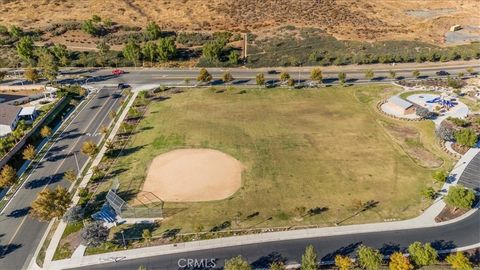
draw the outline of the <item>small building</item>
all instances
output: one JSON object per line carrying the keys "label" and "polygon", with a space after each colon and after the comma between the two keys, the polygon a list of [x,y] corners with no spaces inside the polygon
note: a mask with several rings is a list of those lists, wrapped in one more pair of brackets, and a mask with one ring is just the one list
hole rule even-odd
{"label": "small building", "polygon": [[453,32],[458,31],[462,29],[461,25],[454,25],[450,27],[450,32]]}
{"label": "small building", "polygon": [[387,106],[389,110],[394,111],[396,114],[401,115],[407,115],[414,114],[416,111],[415,106],[411,103],[397,96],[391,96],[393,97],[389,98],[385,106]]}
{"label": "small building", "polygon": [[2,137],[6,136],[11,133],[15,129],[17,125],[19,120],[20,120],[19,115],[22,109],[23,108],[15,106],[4,104],[0,104],[0,137]]}

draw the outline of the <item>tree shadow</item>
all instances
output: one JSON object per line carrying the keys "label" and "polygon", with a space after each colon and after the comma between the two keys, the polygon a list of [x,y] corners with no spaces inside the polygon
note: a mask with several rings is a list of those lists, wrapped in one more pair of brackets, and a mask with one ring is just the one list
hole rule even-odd
{"label": "tree shadow", "polygon": [[327,254],[323,257],[322,256],[321,261],[334,261],[337,255],[348,256],[354,253],[358,247],[363,243],[361,242],[356,242],[358,243],[353,243],[348,245],[344,247],[342,247],[332,252]]}
{"label": "tree shadow", "polygon": [[31,208],[29,205],[28,207],[20,208],[22,209],[17,209],[13,211],[6,215],[7,217],[11,217],[16,218],[22,217],[27,215],[31,209]]}
{"label": "tree shadow", "polygon": [[224,222],[220,224],[213,227],[210,231],[211,232],[216,232],[227,229],[228,228],[231,226],[231,221],[224,221]]}
{"label": "tree shadow", "polygon": [[7,255],[13,252],[23,246],[21,245],[23,244],[8,244],[6,245],[0,245],[0,259],[2,259]]}
{"label": "tree shadow", "polygon": [[181,230],[180,228],[175,228],[173,229],[169,229],[165,231],[162,235],[162,238],[171,238],[176,236]]}
{"label": "tree shadow", "polygon": [[62,180],[63,177],[63,173],[59,174],[59,173],[56,174],[51,176],[45,177],[43,177],[39,179],[32,180],[26,183],[25,186],[26,189],[33,189],[41,187],[49,184],[56,183]]}
{"label": "tree shadow", "polygon": [[308,210],[307,215],[312,216],[318,215],[329,210],[329,208],[327,207],[314,207],[316,208],[312,208]]}
{"label": "tree shadow", "polygon": [[436,240],[432,242],[431,241],[431,245],[434,249],[439,250],[448,250],[453,249],[457,247],[453,242],[454,241]]}
{"label": "tree shadow", "polygon": [[120,157],[124,157],[132,154],[140,150],[146,146],[143,145],[141,146],[139,146],[122,149],[116,149],[112,151],[112,156]]}
{"label": "tree shadow", "polygon": [[247,79],[243,79],[241,80],[237,80],[232,83],[233,85],[237,85],[249,83],[247,82],[251,81]]}
{"label": "tree shadow", "polygon": [[391,243],[384,243],[380,249],[379,249],[382,254],[385,255],[390,255],[394,253],[395,252],[405,251],[405,248],[401,249],[399,244]]}
{"label": "tree shadow", "polygon": [[252,263],[251,266],[255,269],[269,269],[269,268],[271,264],[276,262],[280,262],[284,264],[287,262],[287,258],[283,256],[279,253],[275,251],[267,255],[261,257]]}

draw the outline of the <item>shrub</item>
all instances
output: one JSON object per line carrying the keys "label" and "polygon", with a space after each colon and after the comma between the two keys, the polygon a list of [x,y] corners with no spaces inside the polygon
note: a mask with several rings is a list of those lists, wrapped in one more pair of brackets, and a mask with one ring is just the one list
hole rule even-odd
{"label": "shrub", "polygon": [[427,244],[423,245],[419,242],[415,242],[408,247],[408,251],[413,262],[418,266],[427,266],[437,262],[438,254],[436,250],[432,247],[431,247],[430,243],[425,243]]}
{"label": "shrub", "polygon": [[470,128],[466,128],[468,129],[463,129],[458,131],[454,133],[456,142],[461,145],[464,146],[471,147],[475,146],[478,140],[478,136],[474,130]]}
{"label": "shrub", "polygon": [[446,259],[446,263],[447,262],[451,265],[453,269],[464,270],[473,270],[473,267],[467,256],[462,252],[458,252],[454,254],[450,254]]}
{"label": "shrub", "polygon": [[437,136],[441,139],[445,141],[454,141],[455,139],[455,134],[454,136],[455,130],[451,124],[447,121],[442,121],[440,125],[436,131]]}
{"label": "shrub", "polygon": [[361,268],[362,267],[368,270],[376,270],[380,269],[383,257],[379,250],[368,247],[367,246],[361,245],[358,250],[358,257]]}
{"label": "shrub", "polygon": [[465,187],[461,185],[456,185],[458,186],[451,186],[448,192],[444,199],[447,204],[456,208],[466,209],[470,209],[472,206],[475,200],[475,193],[471,189],[465,188]]}
{"label": "shrub", "polygon": [[389,269],[392,270],[411,270],[414,268],[409,259],[399,252],[394,252],[390,257]]}
{"label": "shrub", "polygon": [[448,175],[448,173],[447,172],[443,170],[441,170],[434,172],[432,175],[433,179],[437,182],[443,183],[446,182]]}
{"label": "shrub", "polygon": [[108,230],[107,228],[103,226],[102,222],[98,221],[96,221],[86,225],[82,230],[81,233],[81,237],[83,241],[84,244],[89,245],[95,247],[100,245],[106,241],[108,236]]}

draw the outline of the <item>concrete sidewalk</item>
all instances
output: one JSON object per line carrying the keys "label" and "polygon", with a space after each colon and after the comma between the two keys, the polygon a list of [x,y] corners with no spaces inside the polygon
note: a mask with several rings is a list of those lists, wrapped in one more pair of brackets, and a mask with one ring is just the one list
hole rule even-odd
{"label": "concrete sidewalk", "polygon": [[166,245],[142,248],[108,253],[74,258],[50,262],[48,269],[64,269],[92,265],[111,262],[114,258],[120,258],[126,260],[186,252],[251,244],[263,242],[269,242],[330,236],[366,233],[384,231],[391,231],[441,226],[457,222],[475,213],[479,209],[473,209],[464,215],[452,220],[440,223],[435,222],[435,218],[444,208],[443,196],[447,193],[450,187],[456,185],[460,176],[468,164],[480,150],[477,148],[470,150],[461,158],[453,169],[447,182],[442,188],[440,196],[435,201],[423,214],[415,218],[403,221],[353,225],[310,229],[265,233],[230,237]]}

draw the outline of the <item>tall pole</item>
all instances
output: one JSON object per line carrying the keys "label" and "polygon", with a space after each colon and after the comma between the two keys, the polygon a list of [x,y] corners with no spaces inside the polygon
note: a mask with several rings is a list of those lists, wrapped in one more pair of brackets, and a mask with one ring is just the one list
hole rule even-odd
{"label": "tall pole", "polygon": [[246,62],[246,60],[248,56],[248,33],[245,33],[244,36],[244,59]]}

